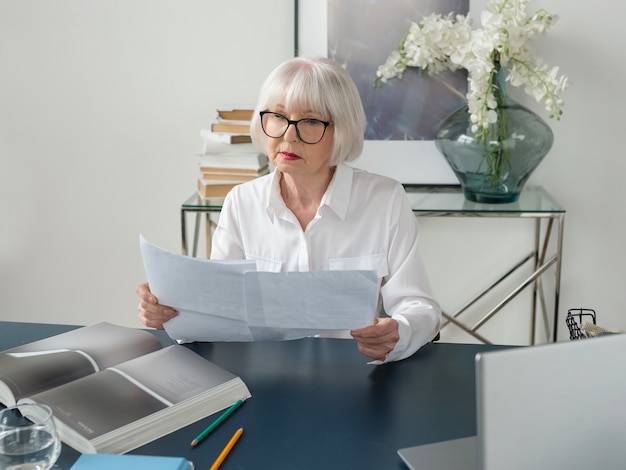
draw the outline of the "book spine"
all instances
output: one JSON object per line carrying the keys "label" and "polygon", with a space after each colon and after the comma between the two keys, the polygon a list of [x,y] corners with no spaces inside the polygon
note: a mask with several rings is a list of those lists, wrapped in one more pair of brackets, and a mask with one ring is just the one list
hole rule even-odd
{"label": "book spine", "polygon": [[244,174],[242,173],[238,174],[233,172],[223,173],[208,171],[210,172],[202,172],[201,177],[205,180],[235,181],[243,182],[252,180],[257,178],[259,176],[252,174]]}
{"label": "book spine", "polygon": [[198,155],[198,161],[200,165],[204,167],[227,168],[237,168],[258,171],[268,165],[268,158],[262,154],[257,155],[247,154],[249,155],[223,154],[208,154],[206,155]]}
{"label": "book spine", "polygon": [[211,124],[211,131],[215,133],[226,133],[239,134],[250,135],[250,126],[243,124],[239,124],[220,122],[215,122]]}
{"label": "book spine", "polygon": [[252,109],[217,109],[217,115],[218,119],[226,120],[243,121],[250,121],[252,118],[254,110]]}
{"label": "book spine", "polygon": [[218,173],[223,174],[225,173],[241,175],[246,175],[261,176],[269,173],[269,167],[265,166],[260,169],[251,169],[238,167],[218,166],[201,165],[199,169],[201,173]]}
{"label": "book spine", "polygon": [[225,197],[230,190],[235,186],[242,182],[233,182],[227,183],[223,181],[213,182],[215,181],[199,179],[198,182],[198,192],[202,198],[208,198]]}

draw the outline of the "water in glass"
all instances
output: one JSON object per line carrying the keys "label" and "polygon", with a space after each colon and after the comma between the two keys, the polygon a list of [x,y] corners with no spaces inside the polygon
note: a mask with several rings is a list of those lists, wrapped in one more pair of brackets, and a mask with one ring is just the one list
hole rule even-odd
{"label": "water in glass", "polygon": [[15,470],[48,470],[54,465],[60,453],[60,444],[50,408],[44,405],[32,405],[28,404],[5,409],[0,412],[0,469]]}

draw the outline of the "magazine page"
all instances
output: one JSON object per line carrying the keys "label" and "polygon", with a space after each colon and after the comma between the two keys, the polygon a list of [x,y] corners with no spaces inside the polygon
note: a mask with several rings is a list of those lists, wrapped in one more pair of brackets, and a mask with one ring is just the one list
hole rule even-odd
{"label": "magazine page", "polygon": [[94,364],[83,355],[74,351],[64,350],[57,350],[33,354],[15,355],[3,352],[0,356],[0,402],[7,406],[13,406],[19,399],[33,394],[77,379],[95,372]]}
{"label": "magazine page", "polygon": [[154,335],[144,330],[119,326],[104,322],[84,327],[8,350],[0,352],[0,402],[8,406],[14,404],[19,399],[76,379],[138,356],[160,349],[162,345]]}
{"label": "magazine page", "polygon": [[22,401],[42,403],[46,404],[52,408],[55,418],[61,421],[88,440],[102,435],[141,418],[167,407],[168,405],[156,397],[145,391],[124,377],[110,370],[106,370],[101,372],[87,376],[73,382],[32,396]]}
{"label": "magazine page", "polygon": [[112,369],[124,375],[163,401],[175,405],[236,378],[237,376],[208,361],[192,351],[182,346],[171,346],[155,353],[129,361]]}

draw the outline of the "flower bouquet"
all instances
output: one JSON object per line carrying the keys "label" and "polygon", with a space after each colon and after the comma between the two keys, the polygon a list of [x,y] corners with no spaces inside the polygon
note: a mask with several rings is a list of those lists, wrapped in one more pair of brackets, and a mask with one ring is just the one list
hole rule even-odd
{"label": "flower bouquet", "polygon": [[481,27],[474,29],[469,15],[437,14],[428,15],[418,22],[413,22],[398,48],[390,54],[386,62],[377,69],[374,85],[379,86],[393,78],[401,78],[407,67],[417,67],[426,74],[434,76],[444,70],[466,69],[468,74],[468,87],[466,95],[469,131],[482,149],[481,165],[485,164],[490,170],[492,185],[497,185],[508,165],[508,146],[497,144],[506,139],[509,127],[501,110],[507,97],[504,88],[504,81],[497,78],[506,70],[506,83],[522,88],[530,95],[543,104],[550,117],[559,120],[562,114],[563,99],[561,95],[568,85],[567,77],[559,74],[559,67],[549,68],[536,53],[531,44],[532,39],[545,32],[559,19],[541,8],[529,17],[526,12],[526,7],[530,0],[490,0],[480,16]]}

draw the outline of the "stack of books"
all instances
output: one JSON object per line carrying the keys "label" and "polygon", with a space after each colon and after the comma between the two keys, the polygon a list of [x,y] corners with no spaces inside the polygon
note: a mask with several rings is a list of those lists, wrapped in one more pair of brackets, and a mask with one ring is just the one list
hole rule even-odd
{"label": "stack of books", "polygon": [[[225,133],[234,136],[248,136],[249,140],[250,130],[250,122],[252,117],[253,111],[252,109],[218,109],[216,120],[211,125],[211,131],[215,133]],[[246,140],[241,138],[235,140]]]}
{"label": "stack of books", "polygon": [[252,144],[250,136],[250,121],[253,109],[217,109],[217,119],[211,125],[210,129],[201,129],[201,136],[203,143],[203,150],[198,156],[200,173],[198,181],[198,194],[204,198],[222,198],[236,185],[269,173],[269,161],[267,156],[261,152]]}

